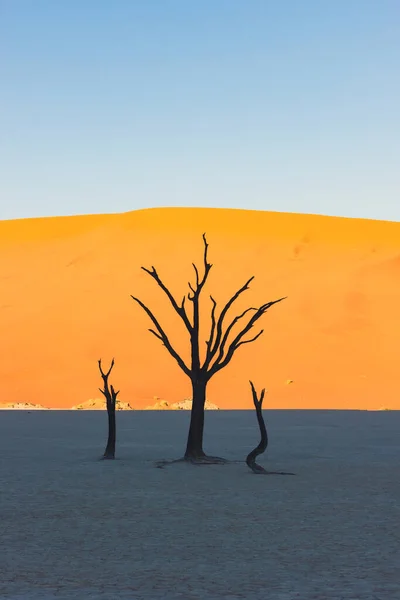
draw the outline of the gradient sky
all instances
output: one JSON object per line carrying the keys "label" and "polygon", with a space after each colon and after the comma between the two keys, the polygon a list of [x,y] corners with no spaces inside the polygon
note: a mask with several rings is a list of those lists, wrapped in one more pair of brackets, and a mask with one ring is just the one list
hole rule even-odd
{"label": "gradient sky", "polygon": [[352,216],[400,221],[400,1],[394,0],[61,0],[0,0],[0,219],[86,213],[119,212],[154,206],[213,206]]}

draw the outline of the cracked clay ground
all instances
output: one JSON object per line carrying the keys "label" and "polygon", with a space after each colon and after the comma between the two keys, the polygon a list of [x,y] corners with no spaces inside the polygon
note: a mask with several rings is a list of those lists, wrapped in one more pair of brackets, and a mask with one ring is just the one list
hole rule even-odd
{"label": "cracked clay ground", "polygon": [[[270,436],[270,450],[259,462],[272,469],[295,471],[296,477],[256,476],[243,464],[195,467],[179,463],[160,470],[153,467],[154,460],[182,455],[189,415],[185,412],[134,412],[118,414],[117,462],[97,461],[105,443],[106,414],[98,412],[39,411],[30,413],[2,411],[0,418],[0,523],[1,555],[0,598],[10,600],[295,600],[400,600],[400,412],[314,411],[266,411]],[[206,414],[206,450],[233,459],[241,459],[259,442],[255,414],[249,411],[219,411]]]}

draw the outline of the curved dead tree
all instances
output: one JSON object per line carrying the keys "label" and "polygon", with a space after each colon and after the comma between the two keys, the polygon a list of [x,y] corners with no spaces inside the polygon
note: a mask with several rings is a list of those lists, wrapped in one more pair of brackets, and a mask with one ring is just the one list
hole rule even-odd
{"label": "curved dead tree", "polygon": [[103,389],[99,388],[100,392],[105,396],[108,418],[108,439],[106,448],[102,459],[115,459],[116,433],[116,419],[115,414],[116,406],[116,402],[119,391],[115,391],[112,384],[109,387],[108,378],[114,366],[114,359],[112,359],[111,366],[107,372],[102,371],[101,359],[99,359],[98,364],[104,386]]}
{"label": "curved dead tree", "polygon": [[255,474],[273,475],[295,475],[292,473],[267,471],[261,466],[256,463],[256,457],[264,453],[268,445],[268,436],[266,427],[262,412],[262,406],[265,394],[265,388],[262,389],[259,397],[251,380],[250,384],[252,392],[254,407],[255,405],[257,419],[260,430],[261,438],[260,442],[256,448],[249,453],[246,459],[246,462],[249,467]]}
{"label": "curved dead tree", "polygon": [[[204,251],[202,272],[193,262],[195,283],[188,282],[189,293],[185,294],[179,303],[161,279],[155,267],[142,268],[157,284],[168,298],[171,305],[182,321],[190,340],[190,361],[185,361],[174,348],[167,334],[153,312],[138,297],[130,296],[146,313],[153,325],[149,330],[165,347],[191,382],[192,390],[192,404],[190,424],[184,460],[197,464],[225,462],[217,457],[206,456],[203,449],[204,411],[207,384],[214,375],[227,366],[240,346],[250,343],[259,338],[263,330],[249,338],[245,337],[270,307],[284,299],[284,298],[262,304],[261,306],[248,308],[238,315],[228,320],[228,313],[235,301],[247,290],[254,277],[252,277],[230,298],[217,316],[217,302],[211,295],[210,330],[206,343],[205,356],[201,361],[199,333],[200,329],[200,298],[209,275],[212,265],[208,260],[208,245],[205,234],[203,234]],[[191,310],[188,310],[187,301],[191,304]]]}
{"label": "curved dead tree", "polygon": [[264,474],[266,473],[265,469],[256,463],[256,459],[260,454],[264,453],[268,445],[268,437],[265,422],[262,413],[262,405],[265,394],[265,388],[262,389],[259,399],[252,381],[250,384],[252,392],[254,407],[255,405],[257,419],[261,435],[261,440],[257,447],[249,453],[246,459],[246,463],[253,472],[257,474]]}

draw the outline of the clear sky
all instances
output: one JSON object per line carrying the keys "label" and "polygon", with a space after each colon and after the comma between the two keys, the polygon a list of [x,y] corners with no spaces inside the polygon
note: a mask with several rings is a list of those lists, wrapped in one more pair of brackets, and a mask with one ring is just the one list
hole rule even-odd
{"label": "clear sky", "polygon": [[400,0],[0,0],[0,218],[130,211],[139,208],[161,206],[212,206],[366,217],[400,221]]}

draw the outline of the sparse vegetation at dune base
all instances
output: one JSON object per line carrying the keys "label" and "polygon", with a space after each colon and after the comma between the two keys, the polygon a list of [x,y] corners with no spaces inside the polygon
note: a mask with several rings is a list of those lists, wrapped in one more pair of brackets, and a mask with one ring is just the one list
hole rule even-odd
{"label": "sparse vegetation at dune base", "polygon": [[[146,410],[186,410],[190,411],[192,408],[192,399],[186,399],[182,401],[173,403],[171,404],[164,400],[161,400],[157,397],[153,399],[157,400],[154,405],[148,406],[143,409]],[[220,410],[218,406],[206,400],[204,407],[205,410]]]}
{"label": "sparse vegetation at dune base", "polygon": [[[145,407],[141,410],[191,410],[192,406],[192,399],[186,399],[172,403],[161,399],[156,396],[154,399],[154,404]],[[105,410],[105,400],[100,398],[95,398],[79,404],[72,407],[71,410]],[[116,401],[116,410],[136,410],[130,402]],[[206,400],[205,410],[219,410],[218,406]]]}
{"label": "sparse vegetation at dune base", "polygon": [[[82,403],[72,406],[70,410],[105,410],[106,406],[105,400],[100,398],[96,398],[94,399],[90,399]],[[127,402],[117,401],[116,404],[116,410],[134,410],[131,404]]]}

